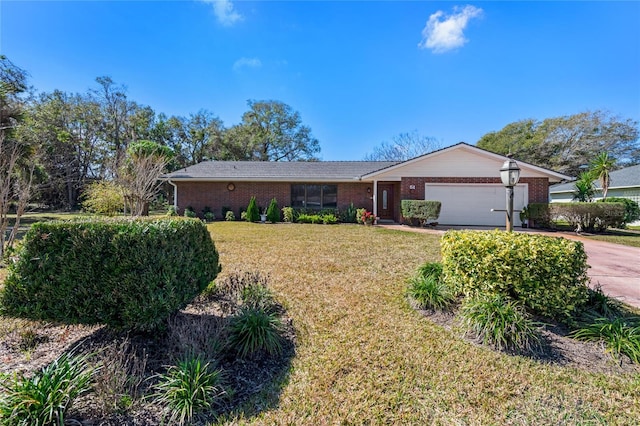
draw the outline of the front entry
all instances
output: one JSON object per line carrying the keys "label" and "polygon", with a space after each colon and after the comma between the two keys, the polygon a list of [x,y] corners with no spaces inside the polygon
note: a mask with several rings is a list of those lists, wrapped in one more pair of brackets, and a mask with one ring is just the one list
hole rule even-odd
{"label": "front entry", "polygon": [[377,216],[382,220],[395,220],[394,201],[394,184],[381,184],[379,183],[377,187]]}

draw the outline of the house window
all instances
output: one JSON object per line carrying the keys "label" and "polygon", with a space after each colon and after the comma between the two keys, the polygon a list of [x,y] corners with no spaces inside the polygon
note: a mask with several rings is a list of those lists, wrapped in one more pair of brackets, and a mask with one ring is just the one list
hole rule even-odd
{"label": "house window", "polygon": [[337,185],[302,184],[293,184],[291,187],[291,205],[295,208],[320,209],[337,208]]}

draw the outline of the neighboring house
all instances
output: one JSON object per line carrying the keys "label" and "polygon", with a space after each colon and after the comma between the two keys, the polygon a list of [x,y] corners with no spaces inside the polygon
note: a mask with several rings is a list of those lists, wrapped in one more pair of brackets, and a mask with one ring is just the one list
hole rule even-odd
{"label": "neighboring house", "polygon": [[[607,193],[607,197],[615,197],[628,198],[640,204],[640,165],[637,165],[614,171],[610,173],[610,184]],[[572,202],[575,190],[575,182],[571,182],[550,186],[550,202]],[[596,189],[595,199],[602,199],[602,189],[599,181],[597,179],[593,182]]]}
{"label": "neighboring house", "polygon": [[[356,161],[334,162],[277,162],[207,161],[163,176],[174,188],[174,204],[180,215],[188,205],[198,213],[208,206],[221,218],[222,208],[231,209],[238,216],[246,208],[252,196],[256,196],[259,205],[264,209],[272,198],[276,198],[280,207],[286,206],[311,209],[346,209],[352,202],[357,209],[364,207],[373,212],[382,220],[401,222],[400,203],[401,199],[424,199],[442,201],[442,209],[438,223],[450,225],[470,225],[505,226],[505,214],[490,209],[505,209],[506,192],[500,180],[499,170],[507,158],[465,143],[461,143],[403,162],[378,162]],[[548,202],[549,184],[571,179],[564,175],[526,163],[519,162],[522,177],[515,188],[514,209],[519,210],[531,202]],[[515,215],[515,225],[520,226],[519,217]]]}

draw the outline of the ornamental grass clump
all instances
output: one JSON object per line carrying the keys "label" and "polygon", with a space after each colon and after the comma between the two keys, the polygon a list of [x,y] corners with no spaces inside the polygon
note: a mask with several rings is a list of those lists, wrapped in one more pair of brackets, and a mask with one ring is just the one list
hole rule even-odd
{"label": "ornamental grass clump", "polygon": [[428,262],[419,267],[416,274],[408,280],[408,285],[407,294],[412,302],[420,309],[429,309],[444,310],[449,308],[455,300],[455,295],[448,285],[441,280],[442,266],[439,262]]}
{"label": "ornamental grass clump", "polygon": [[201,356],[190,355],[181,360],[174,366],[170,366],[166,373],[158,375],[159,381],[155,388],[154,401],[158,404],[165,407],[165,414],[169,417],[168,424],[177,424],[182,425],[192,420],[195,415],[211,409],[218,399],[225,393],[222,387],[222,370],[215,370],[210,362],[205,362]]}
{"label": "ornamental grass clump", "polygon": [[241,358],[250,358],[262,353],[266,353],[269,355],[276,355],[281,353],[283,349],[283,337],[282,333],[283,325],[280,319],[276,313],[268,312],[262,309],[251,307],[245,307],[237,315],[231,318],[229,329],[229,345],[237,354]]}
{"label": "ornamental grass clump", "polygon": [[8,426],[19,425],[39,426],[52,425],[57,425],[61,426],[65,424],[65,416],[75,400],[82,395],[90,391],[95,369],[91,368],[87,361],[88,357],[83,355],[64,354],[30,378],[19,375],[4,379],[0,386],[0,424]]}
{"label": "ornamental grass clump", "polygon": [[627,355],[634,363],[640,363],[640,326],[630,325],[628,321],[622,318],[619,317],[615,318],[598,318],[592,323],[582,327],[572,333],[573,337],[579,340],[588,341],[601,341],[614,358],[618,358],[621,354]]}
{"label": "ornamental grass clump", "polygon": [[540,347],[541,342],[538,330],[540,326],[531,319],[522,305],[501,295],[492,295],[478,296],[464,301],[459,313],[462,325],[466,333],[472,333],[484,344],[491,345],[497,349],[523,353],[531,352]]}

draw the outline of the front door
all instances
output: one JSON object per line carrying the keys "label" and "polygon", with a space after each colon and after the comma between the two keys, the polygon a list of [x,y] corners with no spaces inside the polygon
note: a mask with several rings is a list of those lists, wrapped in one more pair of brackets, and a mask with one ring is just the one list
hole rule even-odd
{"label": "front door", "polygon": [[394,201],[394,184],[378,184],[377,189],[377,215],[380,219],[387,220],[395,220]]}

